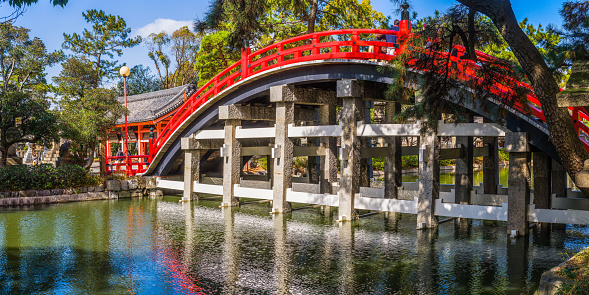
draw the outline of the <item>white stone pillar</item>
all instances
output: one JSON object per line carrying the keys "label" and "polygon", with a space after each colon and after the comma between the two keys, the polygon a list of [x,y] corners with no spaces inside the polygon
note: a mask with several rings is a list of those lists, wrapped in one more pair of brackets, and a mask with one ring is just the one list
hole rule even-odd
{"label": "white stone pillar", "polygon": [[[274,157],[273,188],[273,213],[279,213],[290,212],[291,206],[286,200],[287,189],[292,187],[293,142],[288,136],[288,124],[294,123],[294,102],[290,101],[278,101],[276,104],[276,123],[275,144],[273,153]],[[271,89],[271,95],[274,94]]]}
{"label": "white stone pillar", "polygon": [[223,150],[223,202],[222,206],[227,207],[239,205],[239,201],[234,194],[234,185],[240,183],[240,173],[242,168],[241,163],[241,144],[236,138],[236,128],[241,125],[241,120],[226,120],[224,129],[225,133],[225,138]]}
{"label": "white stone pillar", "polygon": [[185,150],[184,173],[184,184],[183,201],[189,201],[194,198],[198,199],[198,194],[194,192],[194,182],[200,182],[200,168],[201,150]]}
{"label": "white stone pillar", "polygon": [[508,200],[508,220],[507,235],[524,236],[528,235],[528,206],[530,202],[530,148],[528,142],[528,133],[520,132],[511,132],[506,134],[505,141],[505,148],[509,155],[509,177]]}

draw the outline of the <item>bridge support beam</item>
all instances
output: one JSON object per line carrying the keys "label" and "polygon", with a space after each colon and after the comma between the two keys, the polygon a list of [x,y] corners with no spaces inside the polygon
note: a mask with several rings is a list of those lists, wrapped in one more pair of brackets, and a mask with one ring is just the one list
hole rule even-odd
{"label": "bridge support beam", "polygon": [[[533,203],[536,209],[551,209],[551,176],[552,164],[551,160],[545,153],[541,152],[533,152],[534,190]],[[550,224],[544,223],[541,225],[545,227]]]}
{"label": "bridge support beam", "polygon": [[236,138],[236,128],[241,125],[241,120],[230,119],[225,121],[225,143],[223,149],[222,157],[224,157],[223,162],[223,202],[222,206],[227,207],[239,205],[239,200],[235,197],[234,190],[234,185],[239,184],[241,168],[241,143]]}
{"label": "bridge support beam", "polygon": [[[499,182],[499,172],[498,137],[483,137],[483,145],[488,148],[488,154],[483,157],[483,186],[484,194],[497,194],[497,189]],[[485,117],[483,122],[488,123],[493,122]]]}
{"label": "bridge support beam", "polygon": [[359,193],[360,183],[361,160],[360,156],[361,148],[361,143],[360,139],[357,135],[357,123],[363,118],[362,110],[363,106],[361,97],[363,92],[362,85],[355,80],[337,80],[337,96],[343,98],[343,106],[341,111],[342,125],[341,150],[340,166],[341,176],[339,194],[339,221],[347,221],[357,219],[358,215],[354,207],[355,194]]}
{"label": "bridge support beam", "polygon": [[[371,181],[373,177],[373,161],[371,157],[361,160],[361,169],[360,173],[361,181],[360,186],[365,187],[370,187]],[[371,109],[374,108],[374,101],[363,100],[363,122],[366,124],[371,124]],[[372,147],[372,138],[368,137],[362,137],[361,140],[361,146],[368,148]],[[364,97],[361,98],[364,99]]]}
{"label": "bridge support beam", "polygon": [[200,182],[200,170],[201,150],[185,150],[184,173],[184,184],[183,201],[189,201],[194,198],[198,199],[198,194],[194,192],[194,182]]}
{"label": "bridge support beam", "polygon": [[506,151],[509,152],[509,178],[508,201],[508,213],[507,222],[508,220],[507,234],[514,236],[526,236],[528,233],[528,205],[530,202],[530,150],[528,138],[528,133],[519,132],[506,133],[505,144]]}
{"label": "bridge support beam", "polygon": [[[474,151],[473,136],[456,136],[456,147],[462,147],[461,157],[456,159],[455,186],[455,203],[460,204],[469,204],[470,200],[471,192],[473,188],[473,153]],[[472,122],[472,116],[469,116],[469,123]]]}
{"label": "bridge support beam", "polygon": [[[320,192],[324,194],[332,194],[332,183],[337,182],[337,137],[321,137],[320,142],[325,148],[325,155],[320,158],[321,175],[320,180]],[[336,125],[336,105],[322,105],[320,108],[320,125]]]}
{"label": "bridge support beam", "polygon": [[[398,191],[402,184],[402,137],[398,136],[392,137],[384,137],[385,146],[389,149],[389,156],[385,157],[384,176],[384,198],[398,198]],[[401,111],[401,104],[398,102],[388,101],[385,106],[385,124],[391,124],[395,123],[393,116]]]}
{"label": "bridge support beam", "polygon": [[291,211],[291,206],[286,200],[287,189],[291,187],[292,183],[293,142],[288,136],[288,124],[294,123],[294,115],[293,88],[289,86],[283,85],[270,88],[270,100],[276,103],[276,114],[275,143],[273,151],[274,162],[273,181],[273,213],[282,213]]}
{"label": "bridge support beam", "polygon": [[566,197],[567,189],[567,174],[563,166],[555,160],[552,160],[552,193],[557,195],[555,197],[562,197],[562,198]]}
{"label": "bridge support beam", "polygon": [[435,200],[439,198],[440,182],[440,139],[435,131],[428,128],[420,137],[419,162],[419,182],[418,197],[417,220],[417,229],[434,228],[438,226],[438,220],[434,213]]}

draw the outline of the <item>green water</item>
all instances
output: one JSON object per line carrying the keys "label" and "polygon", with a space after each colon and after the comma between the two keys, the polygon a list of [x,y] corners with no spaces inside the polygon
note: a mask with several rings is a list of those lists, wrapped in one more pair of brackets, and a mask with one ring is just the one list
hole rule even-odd
{"label": "green water", "polygon": [[589,243],[589,229],[581,226],[570,226],[543,231],[533,230],[529,238],[508,239],[504,222],[452,221],[441,224],[437,230],[415,231],[415,216],[402,214],[387,216],[379,214],[361,218],[358,223],[339,225],[335,222],[337,209],[309,208],[274,217],[269,215],[270,207],[268,203],[251,204],[232,209],[219,209],[220,199],[188,203],[178,203],[179,197],[168,196],[158,200],[146,198],[129,200],[83,202],[37,207],[24,211],[0,211],[0,294],[7,294],[340,294],[531,294],[536,288],[542,272],[562,262],[565,256],[577,252]]}

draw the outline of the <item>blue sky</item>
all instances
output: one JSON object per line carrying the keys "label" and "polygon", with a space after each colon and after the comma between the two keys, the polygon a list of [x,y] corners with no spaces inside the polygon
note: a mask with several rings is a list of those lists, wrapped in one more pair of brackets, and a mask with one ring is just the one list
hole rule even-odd
{"label": "blue sky", "polygon": [[[30,35],[43,39],[49,50],[61,49],[64,33],[82,32],[83,28],[88,27],[82,16],[82,12],[89,9],[101,9],[110,14],[118,15],[124,18],[135,34],[147,34],[164,30],[171,31],[184,25],[190,24],[197,17],[201,17],[209,4],[209,0],[195,0],[191,1],[171,0],[162,1],[150,0],[127,0],[123,1],[107,0],[71,0],[64,8],[51,6],[48,0],[39,0],[38,3],[29,7],[24,15],[17,19],[16,25],[31,29]],[[525,1],[511,0],[517,19],[521,20],[526,17],[534,24],[540,23],[544,25],[550,24],[561,25],[561,19],[558,13],[563,0],[547,0]],[[418,12],[420,18],[433,14],[435,10],[445,10],[458,2],[449,0],[410,0],[411,8]],[[142,64],[154,70],[152,63],[147,57],[147,51],[144,45],[140,45],[134,48],[124,50],[124,54],[117,59],[131,67],[137,64]],[[394,19],[399,17],[393,13],[396,7],[391,4],[389,0],[371,0],[375,9]],[[58,74],[60,66],[48,69],[48,79]],[[0,9],[0,16],[9,14],[10,9],[5,3]]]}

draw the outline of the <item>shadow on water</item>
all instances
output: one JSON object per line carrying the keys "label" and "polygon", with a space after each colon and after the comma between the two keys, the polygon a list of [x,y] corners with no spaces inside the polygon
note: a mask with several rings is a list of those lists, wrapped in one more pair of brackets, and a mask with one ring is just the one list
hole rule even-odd
{"label": "shadow on water", "polygon": [[158,200],[144,198],[133,200],[60,204],[28,211],[0,212],[0,293],[92,293],[115,294],[126,293],[175,294],[340,294],[530,294],[534,292],[542,272],[560,263],[564,258],[589,244],[587,228],[578,226],[557,226],[533,229],[530,237],[512,240],[507,237],[504,222],[458,219],[441,224],[438,229],[415,231],[416,216],[396,213],[371,215],[353,223],[336,224],[337,208],[329,207],[306,208],[282,215],[269,216],[269,203],[254,203],[235,208],[218,208],[219,200],[212,199],[189,203],[178,203],[178,197],[165,197]]}

